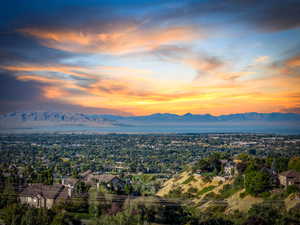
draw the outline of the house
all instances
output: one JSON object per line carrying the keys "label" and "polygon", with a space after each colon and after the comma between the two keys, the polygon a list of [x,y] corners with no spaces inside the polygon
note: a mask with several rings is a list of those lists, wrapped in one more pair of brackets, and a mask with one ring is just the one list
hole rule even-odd
{"label": "house", "polygon": [[62,185],[68,188],[74,189],[75,185],[79,182],[79,180],[75,178],[63,178],[62,181]]}
{"label": "house", "polygon": [[40,208],[47,208],[49,209],[53,207],[53,205],[61,201],[64,201],[71,197],[71,193],[70,189],[67,188],[62,185],[58,184],[54,185],[34,184],[30,184],[20,193],[19,198],[21,203],[23,204],[27,204],[33,207]]}
{"label": "house", "polygon": [[293,170],[290,170],[280,173],[278,177],[281,185],[283,185],[285,188],[290,185],[294,185],[300,188],[300,173]]}
{"label": "house", "polygon": [[221,164],[222,165],[224,165],[229,162],[228,161],[227,159],[222,159],[220,160],[219,160]]}
{"label": "house", "polygon": [[237,175],[237,170],[236,165],[232,162],[227,162],[224,167],[224,171],[225,175],[231,177],[235,175],[236,173]]}
{"label": "house", "polygon": [[107,188],[111,190],[118,191],[123,190],[125,185],[124,181],[122,181],[119,177],[115,175],[105,174],[95,174],[90,171],[86,171],[85,173],[81,175],[82,179],[82,181],[89,185],[93,186],[97,186],[97,189],[100,185],[104,185]]}
{"label": "house", "polygon": [[117,176],[113,175],[105,174],[101,174],[103,175],[95,175],[94,179],[95,178],[97,182],[97,187],[99,187],[99,185],[103,185],[107,188],[111,190],[117,191],[121,191],[124,190],[125,183]]}
{"label": "house", "polygon": [[89,185],[94,186],[97,184],[97,176],[98,176],[100,175],[96,175],[92,173],[89,174],[82,179],[82,181]]}
{"label": "house", "polygon": [[81,178],[82,177],[84,179],[93,173],[92,172],[91,170],[88,170],[84,172],[79,174]]}

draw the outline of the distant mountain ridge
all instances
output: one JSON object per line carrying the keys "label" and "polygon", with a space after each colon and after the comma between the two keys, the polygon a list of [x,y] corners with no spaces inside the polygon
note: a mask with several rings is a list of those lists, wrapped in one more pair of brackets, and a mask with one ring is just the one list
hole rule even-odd
{"label": "distant mountain ridge", "polygon": [[294,133],[300,134],[300,114],[286,113],[248,113],[234,114],[215,116],[208,114],[194,114],[188,113],[183,115],[179,115],[167,113],[160,113],[143,116],[122,116],[106,114],[91,114],[71,112],[53,112],[47,111],[45,112],[38,111],[34,112],[14,112],[0,115],[0,133],[50,133],[54,132],[91,133],[176,133],[234,132],[244,132],[285,133],[289,134]]}
{"label": "distant mountain ridge", "polygon": [[109,124],[111,125],[116,124],[120,121],[132,121],[149,122],[153,121],[160,122],[182,122],[202,122],[241,121],[300,121],[300,114],[290,113],[259,113],[253,112],[249,113],[233,114],[215,116],[208,114],[193,114],[189,113],[182,115],[173,114],[167,113],[160,113],[143,116],[123,116],[104,114],[91,114],[68,112],[13,112],[9,113],[0,115],[0,122],[20,122],[18,123],[44,121],[56,123],[82,123]]}
{"label": "distant mountain ridge", "polygon": [[145,121],[172,121],[176,122],[184,121],[188,122],[189,121],[194,122],[198,121],[199,122],[209,122],[232,121],[300,121],[300,114],[290,113],[263,113],[249,112],[251,113],[231,114],[225,115],[215,116],[208,114],[193,114],[189,113],[182,115],[173,114],[165,113],[161,113],[153,114],[145,116],[125,116],[105,115],[101,115],[102,118],[116,120],[122,120]]}
{"label": "distant mountain ridge", "polygon": [[18,127],[18,126],[22,127],[27,126],[52,126],[57,125],[55,126],[62,125],[86,125],[109,126],[118,126],[119,124],[106,118],[102,118],[102,117],[98,115],[78,113],[62,112],[13,112],[9,113],[0,115],[0,127]]}

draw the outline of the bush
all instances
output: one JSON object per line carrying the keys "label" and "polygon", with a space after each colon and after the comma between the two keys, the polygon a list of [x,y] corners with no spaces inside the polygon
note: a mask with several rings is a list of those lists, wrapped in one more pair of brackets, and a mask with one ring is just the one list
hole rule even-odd
{"label": "bush", "polygon": [[247,193],[246,192],[242,192],[241,194],[240,192],[240,198],[242,198],[242,199],[247,196]]}
{"label": "bush", "polygon": [[281,219],[282,219],[282,216],[278,210],[274,208],[270,205],[258,204],[256,204],[252,206],[248,212],[249,217],[254,217],[258,219],[264,220],[266,223],[267,224],[277,224],[279,223],[275,223]]}
{"label": "bush", "polygon": [[189,193],[197,193],[198,189],[193,187],[190,187],[188,190]]}
{"label": "bush", "polygon": [[286,190],[286,194],[289,195],[293,193],[295,193],[300,192],[300,189],[295,185],[289,185]]}
{"label": "bush", "polygon": [[212,190],[216,187],[212,185],[211,185],[209,186],[208,186],[204,188],[197,193],[197,195],[203,195],[203,194]]}
{"label": "bush", "polygon": [[181,187],[177,187],[177,188],[171,190],[165,197],[172,198],[181,198],[183,194],[183,191]]}
{"label": "bush", "polygon": [[218,199],[219,195],[217,195],[217,194],[213,192],[211,192],[207,193],[204,197],[203,200],[207,201],[208,200],[214,200]]}
{"label": "bush", "polygon": [[244,177],[241,175],[240,175],[236,177],[233,184],[235,185],[233,186],[237,189],[242,189],[244,186]]}
{"label": "bush", "polygon": [[228,207],[228,203],[223,203],[215,202],[206,209],[205,212],[209,213],[213,212],[214,214],[217,213],[223,213],[226,209]]}
{"label": "bush", "polygon": [[204,176],[203,179],[204,182],[207,183],[211,182],[212,180],[211,176]]}
{"label": "bush", "polygon": [[234,223],[228,220],[226,220],[222,218],[213,218],[209,219],[205,221],[199,223],[199,225],[233,225]]}
{"label": "bush", "polygon": [[265,198],[263,199],[270,197],[271,195],[271,193],[267,191],[265,192],[263,192],[258,195],[260,197]]}
{"label": "bush", "polygon": [[182,184],[190,184],[188,183],[192,182],[197,180],[193,177],[195,176],[191,176],[185,180]]}
{"label": "bush", "polygon": [[240,188],[236,188],[235,189],[234,184],[228,184],[224,185],[222,190],[220,192],[220,198],[224,199],[229,197],[233,195],[235,193],[240,190]]}

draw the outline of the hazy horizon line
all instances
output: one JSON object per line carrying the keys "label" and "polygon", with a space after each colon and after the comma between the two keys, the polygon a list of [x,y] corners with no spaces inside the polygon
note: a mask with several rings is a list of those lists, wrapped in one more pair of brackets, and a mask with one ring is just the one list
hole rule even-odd
{"label": "hazy horizon line", "polygon": [[77,113],[93,115],[110,115],[124,117],[142,117],[156,115],[174,115],[178,116],[195,115],[203,115],[201,116],[207,115],[216,117],[223,116],[233,115],[242,114],[291,114],[300,115],[300,113],[294,112],[280,112],[276,111],[270,112],[260,112],[256,111],[246,112],[241,112],[222,114],[202,113],[193,113],[189,112],[182,114],[173,113],[165,112],[161,112],[146,114],[140,114],[142,115],[137,114],[123,115],[115,113],[96,113],[98,112],[92,113],[88,112],[76,111],[72,111],[54,110],[15,110],[17,111],[13,111],[4,113],[0,113],[0,115],[4,115],[14,113],[18,113],[43,112],[62,113]]}

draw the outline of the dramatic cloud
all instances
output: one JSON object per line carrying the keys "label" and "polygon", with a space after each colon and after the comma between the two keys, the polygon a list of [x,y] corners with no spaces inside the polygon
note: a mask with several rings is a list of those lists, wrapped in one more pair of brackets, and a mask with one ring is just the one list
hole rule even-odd
{"label": "dramatic cloud", "polygon": [[[230,0],[226,1],[218,0],[212,0],[208,1],[183,1],[182,3],[175,5],[167,10],[163,9],[160,15],[160,20],[190,20],[194,18],[200,18],[199,22],[203,24],[217,24],[240,23],[250,24],[254,28],[269,32],[296,28],[300,26],[300,2],[297,0],[287,0],[283,2],[282,0]],[[212,16],[216,19],[212,21],[206,20],[203,18]]]}
{"label": "dramatic cloud", "polygon": [[175,63],[180,63],[192,68],[197,71],[196,80],[201,77],[206,75],[210,75],[216,72],[216,71],[224,66],[225,62],[219,58],[215,56],[211,56],[203,51],[196,51],[191,48],[186,46],[168,45],[162,45],[159,47],[154,49],[148,53],[157,57],[161,60],[167,61]]}
{"label": "dramatic cloud", "polygon": [[[26,79],[26,81],[21,79],[16,79],[12,74],[8,74],[5,72],[0,72],[0,81],[1,85],[0,92],[0,113],[6,113],[16,111],[51,111],[74,112],[92,113],[111,114],[126,115],[130,115],[130,113],[123,112],[119,110],[97,107],[88,107],[77,105],[72,104],[68,104],[59,100],[49,100],[49,96],[53,90],[49,90],[44,82],[37,81],[33,79]],[[45,97],[45,91],[49,91],[48,92]]]}
{"label": "dramatic cloud", "polygon": [[298,56],[295,56],[291,58],[286,61],[286,65],[291,68],[295,68],[300,67],[300,55],[296,55]]}
{"label": "dramatic cloud", "polygon": [[270,67],[270,70],[276,74],[280,76],[289,76],[297,78],[300,77],[300,54],[296,54],[298,55],[291,56],[282,60],[277,61],[273,63]]}
{"label": "dramatic cloud", "polygon": [[253,111],[266,112],[276,111],[297,112],[300,102],[299,88],[300,76],[299,38],[300,32],[300,2],[296,0],[230,0],[226,1],[220,0],[200,1],[196,0],[178,1],[138,1],[130,0],[122,1],[82,0],[64,1],[37,0],[23,1],[12,0],[2,3],[0,18],[0,90],[1,112],[18,110],[53,109],[60,111],[76,111],[123,114],[125,113],[142,114],[161,112],[184,113],[188,112],[221,114]]}
{"label": "dramatic cloud", "polygon": [[84,53],[95,53],[118,54],[131,53],[129,52],[150,50],[161,45],[181,41],[189,41],[194,39],[198,36],[195,31],[187,27],[177,27],[160,29],[153,31],[145,31],[141,30],[137,27],[124,27],[120,30],[113,30],[108,33],[99,31],[100,32],[95,31],[92,33],[87,33],[80,31],[55,31],[41,30],[33,28],[25,28],[20,30],[22,33],[33,36],[41,40],[42,44],[48,47],[66,51]]}
{"label": "dramatic cloud", "polygon": [[27,101],[39,99],[40,95],[41,88],[44,86],[38,82],[33,81],[27,82],[21,82],[19,81],[10,74],[6,72],[2,71],[0,71],[0,81],[1,85],[0,92],[0,97],[1,101],[17,101],[15,100],[24,101],[22,100]]}

